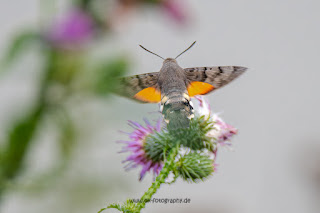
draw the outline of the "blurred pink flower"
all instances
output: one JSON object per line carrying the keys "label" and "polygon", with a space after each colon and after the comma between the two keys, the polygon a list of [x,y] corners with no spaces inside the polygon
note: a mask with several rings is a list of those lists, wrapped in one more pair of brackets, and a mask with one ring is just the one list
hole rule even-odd
{"label": "blurred pink flower", "polygon": [[162,4],[164,8],[164,9],[167,13],[172,18],[176,21],[180,23],[185,23],[187,19],[187,14],[184,5],[186,3],[180,0],[162,0]]}
{"label": "blurred pink flower", "polygon": [[55,22],[54,22],[48,32],[47,37],[54,45],[61,47],[67,47],[76,45],[80,45],[87,42],[93,37],[94,29],[94,24],[92,19],[86,12],[79,9],[73,9],[63,17]]}
{"label": "blurred pink flower", "polygon": [[161,10],[172,19],[178,23],[183,24],[187,22],[188,15],[186,11],[185,2],[181,0],[118,0],[115,8],[111,12],[108,16],[106,20],[107,25],[112,29],[120,29],[124,27],[123,25],[128,21],[133,13],[139,12],[138,8],[148,4],[152,5],[156,8]]}
{"label": "blurred pink flower", "polygon": [[129,121],[129,125],[135,129],[132,133],[128,133],[130,140],[128,141],[118,141],[127,145],[122,148],[121,152],[132,152],[123,162],[129,162],[124,168],[129,169],[134,168],[140,165],[143,167],[141,171],[139,180],[142,180],[146,172],[153,170],[154,175],[158,175],[163,166],[161,162],[154,162],[145,154],[144,147],[145,141],[148,135],[153,134],[161,130],[161,119],[157,122],[156,126],[153,126],[145,119],[146,127],[143,126],[136,122]]}

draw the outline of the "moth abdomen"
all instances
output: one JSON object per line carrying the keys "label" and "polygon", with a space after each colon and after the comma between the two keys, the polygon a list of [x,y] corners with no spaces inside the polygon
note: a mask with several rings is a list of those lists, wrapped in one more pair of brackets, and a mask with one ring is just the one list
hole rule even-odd
{"label": "moth abdomen", "polygon": [[168,129],[173,130],[181,128],[188,128],[189,126],[190,119],[194,116],[194,111],[189,97],[187,93],[181,93],[179,94],[175,93],[171,93],[167,96],[163,96],[161,104],[162,108],[162,113],[164,117],[164,119],[168,125]]}

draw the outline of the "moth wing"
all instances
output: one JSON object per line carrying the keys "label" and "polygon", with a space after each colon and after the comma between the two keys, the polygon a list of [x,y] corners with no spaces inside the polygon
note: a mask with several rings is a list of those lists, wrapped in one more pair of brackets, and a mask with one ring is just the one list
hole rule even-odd
{"label": "moth wing", "polygon": [[239,76],[247,70],[247,67],[233,66],[219,66],[215,67],[203,67],[185,68],[184,70],[187,78],[188,88],[188,92],[190,97],[197,95],[202,95],[206,94],[227,84]]}
{"label": "moth wing", "polygon": [[158,80],[159,72],[154,72],[152,73],[148,73],[121,78],[119,81],[119,86],[116,90],[115,92],[120,95],[128,98],[142,102],[151,103],[155,103],[160,102],[161,98],[161,94],[159,89],[158,86]]}

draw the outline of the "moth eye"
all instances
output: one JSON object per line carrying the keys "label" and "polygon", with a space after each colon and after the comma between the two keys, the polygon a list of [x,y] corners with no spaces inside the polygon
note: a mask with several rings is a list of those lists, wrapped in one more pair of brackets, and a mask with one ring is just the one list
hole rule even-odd
{"label": "moth eye", "polygon": [[189,103],[190,102],[183,102],[184,105],[189,106],[190,106]]}

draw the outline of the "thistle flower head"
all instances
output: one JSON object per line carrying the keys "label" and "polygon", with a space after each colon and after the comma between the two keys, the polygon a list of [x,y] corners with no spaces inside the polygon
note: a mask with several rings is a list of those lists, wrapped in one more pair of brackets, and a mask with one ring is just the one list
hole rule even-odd
{"label": "thistle flower head", "polygon": [[213,173],[215,169],[215,165],[213,160],[207,155],[203,153],[193,152],[189,152],[191,153],[186,154],[182,157],[179,160],[177,164],[177,169],[179,174],[182,178],[184,180],[190,182],[198,182],[199,180],[203,180],[209,177]]}
{"label": "thistle flower head", "polygon": [[129,169],[134,168],[140,165],[142,168],[139,180],[142,180],[147,171],[152,171],[156,175],[158,175],[163,166],[161,161],[154,161],[147,153],[145,149],[146,139],[150,136],[155,134],[161,130],[161,121],[160,119],[154,127],[145,119],[146,126],[143,126],[137,122],[129,121],[129,125],[134,128],[134,132],[130,133],[129,134],[130,141],[120,141],[127,145],[122,148],[122,152],[130,152],[131,154],[123,161],[128,163],[124,168]]}
{"label": "thistle flower head", "polygon": [[210,107],[203,97],[197,96],[198,104],[196,116],[190,122],[189,128],[183,128],[176,131],[171,131],[165,128],[161,129],[161,120],[159,120],[156,126],[153,126],[145,119],[146,126],[143,126],[138,123],[130,121],[129,123],[134,129],[133,133],[129,133],[130,141],[123,141],[126,145],[121,151],[131,153],[124,162],[129,162],[126,166],[127,170],[141,165],[142,169],[140,176],[140,181],[148,171],[153,171],[154,175],[158,175],[170,150],[178,146],[189,150],[190,154],[179,154],[180,158],[178,169],[178,173],[182,176],[184,180],[192,180],[190,181],[202,180],[210,175],[214,170],[214,165],[217,152],[219,146],[231,145],[230,141],[231,137],[237,133],[236,129],[222,120],[218,115],[211,112]]}

